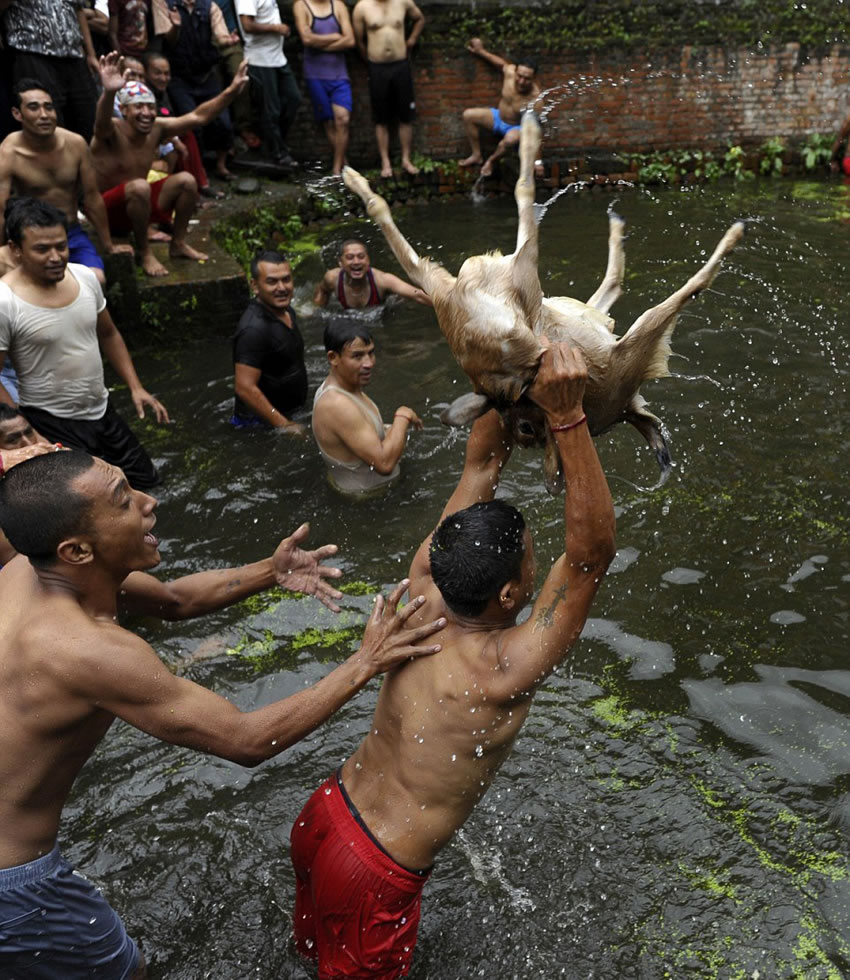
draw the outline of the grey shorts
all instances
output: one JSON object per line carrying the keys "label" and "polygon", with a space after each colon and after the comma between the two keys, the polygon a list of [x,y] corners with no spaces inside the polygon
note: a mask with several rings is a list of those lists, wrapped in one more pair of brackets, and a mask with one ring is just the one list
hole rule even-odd
{"label": "grey shorts", "polygon": [[0,980],[81,980],[91,978],[106,980],[126,980],[138,966],[139,954],[137,946],[127,934],[120,919],[96,888],[61,857],[57,846],[48,855],[23,865],[0,870]]}

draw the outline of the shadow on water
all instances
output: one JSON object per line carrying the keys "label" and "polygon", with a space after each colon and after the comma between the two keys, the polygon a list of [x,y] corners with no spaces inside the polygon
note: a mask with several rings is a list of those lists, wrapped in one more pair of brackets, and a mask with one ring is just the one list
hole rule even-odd
{"label": "shadow on water", "polygon": [[[673,341],[675,375],[642,390],[669,430],[676,469],[664,488],[653,488],[656,464],[631,429],[621,426],[597,440],[617,508],[619,554],[573,656],[543,688],[513,755],[461,834],[445,851],[429,884],[412,980],[696,977],[837,978],[850,974],[850,674],[847,670],[850,514],[846,505],[848,339],[846,310],[848,193],[840,184],[761,182],[686,192],[642,191],[622,195],[616,207],[628,222],[626,293],[612,309],[621,330],[695,271],[735,217],[753,218],[750,233],[715,282],[681,317]],[[394,303],[374,325],[380,357],[371,393],[386,412],[406,402],[425,419],[425,431],[413,437],[401,480],[383,499],[344,504],[326,485],[313,444],[229,430],[231,370],[227,340],[139,359],[140,374],[178,418],[174,427],[142,433],[168,477],[158,515],[167,575],[259,558],[302,520],[312,521],[314,542],[336,541],[352,593],[337,619],[313,602],[279,595],[258,598],[196,624],[138,626],[170,665],[249,709],[314,682],[354,646],[372,591],[404,576],[411,553],[433,523],[460,470],[464,444],[438,424],[439,411],[467,387],[426,308]],[[288,860],[288,828],[309,793],[349,753],[367,727],[376,692],[370,689],[309,740],[253,772],[157,742],[117,725],[81,777],[62,832],[70,857],[104,885],[152,962],[152,976],[172,980],[308,977],[289,944],[293,882]],[[605,270],[606,202],[590,195],[565,195],[550,206],[541,226],[541,276],[546,294],[589,297]],[[455,270],[466,255],[492,248],[512,251],[516,212],[508,200],[403,212],[398,221],[415,246]],[[544,495],[540,456],[518,451],[504,479],[504,495],[522,507],[535,534],[541,568],[559,553],[560,502]],[[302,313],[312,391],[323,375],[322,315],[311,310],[310,293],[323,268],[318,257],[299,267],[297,301]],[[374,227],[362,223],[329,231],[325,259],[353,231],[365,236],[377,266],[397,270]]]}

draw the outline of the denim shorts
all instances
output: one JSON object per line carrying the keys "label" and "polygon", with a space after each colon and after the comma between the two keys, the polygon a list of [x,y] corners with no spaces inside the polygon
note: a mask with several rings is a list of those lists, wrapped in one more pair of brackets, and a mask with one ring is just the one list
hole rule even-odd
{"label": "denim shorts", "polygon": [[57,846],[48,855],[23,865],[0,870],[0,980],[80,980],[94,978],[105,980],[125,980],[137,968],[140,956],[137,946],[128,935],[119,917],[96,888],[61,857]]}

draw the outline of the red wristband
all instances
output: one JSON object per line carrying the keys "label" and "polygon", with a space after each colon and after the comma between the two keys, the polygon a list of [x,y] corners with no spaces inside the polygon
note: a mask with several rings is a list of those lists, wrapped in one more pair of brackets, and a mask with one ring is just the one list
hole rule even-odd
{"label": "red wristband", "polygon": [[577,427],[587,421],[587,417],[584,413],[579,419],[571,423],[559,425],[550,426],[550,430],[553,432],[563,432]]}

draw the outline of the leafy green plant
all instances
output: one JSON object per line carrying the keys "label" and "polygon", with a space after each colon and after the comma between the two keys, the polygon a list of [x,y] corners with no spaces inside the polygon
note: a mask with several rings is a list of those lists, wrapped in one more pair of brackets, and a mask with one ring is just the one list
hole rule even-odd
{"label": "leafy green plant", "polygon": [[813,133],[807,137],[801,148],[801,155],[804,167],[808,172],[829,164],[832,154],[832,147],[835,141],[835,134],[819,134]]}
{"label": "leafy green plant", "polygon": [[783,156],[785,149],[784,141],[779,137],[774,137],[767,140],[761,145],[760,150],[761,155],[759,165],[759,171],[764,176],[772,176],[781,175],[783,167]]}
{"label": "leafy green plant", "polygon": [[732,176],[737,180],[751,179],[755,176],[753,172],[745,167],[745,156],[743,148],[739,145],[730,146],[724,156],[724,172]]}

